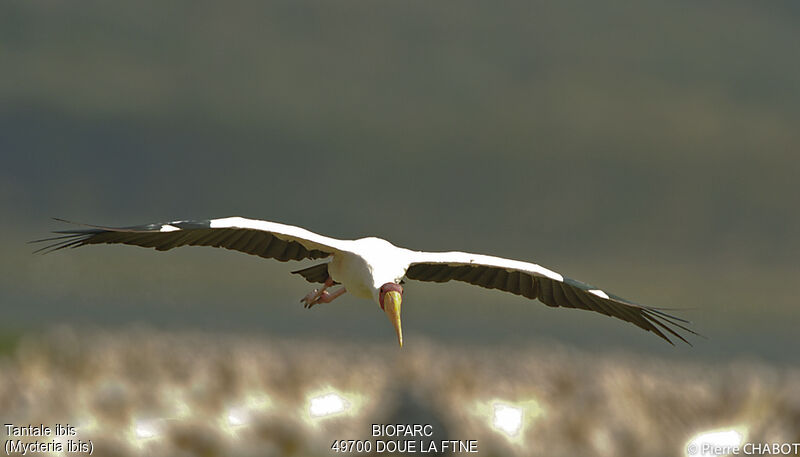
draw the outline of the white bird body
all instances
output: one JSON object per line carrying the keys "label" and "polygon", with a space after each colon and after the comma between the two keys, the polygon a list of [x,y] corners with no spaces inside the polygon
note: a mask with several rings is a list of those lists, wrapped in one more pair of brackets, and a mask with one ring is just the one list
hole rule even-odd
{"label": "white bird body", "polygon": [[253,229],[282,234],[281,238],[285,240],[295,240],[301,242],[304,246],[325,249],[329,249],[332,255],[328,268],[329,275],[335,281],[344,285],[347,291],[358,297],[377,300],[380,287],[387,282],[399,282],[405,274],[414,251],[397,247],[382,238],[368,237],[355,240],[344,240],[326,237],[298,227],[266,221],[255,220],[237,217],[211,220],[210,227],[215,228],[236,228]]}
{"label": "white bird body", "polygon": [[[398,247],[383,239],[371,237],[354,240],[341,240],[320,235],[299,227],[273,222],[236,217],[202,221],[179,221],[120,228],[93,226],[87,230],[56,231],[63,236],[36,241],[58,241],[39,250],[55,250],[92,244],[126,244],[165,250],[187,245],[222,247],[280,261],[327,258],[327,262],[293,272],[302,275],[307,281],[325,284],[321,290],[314,290],[302,300],[308,308],[318,303],[327,303],[348,291],[356,296],[375,300],[387,314],[396,330],[401,347],[400,306],[404,279],[438,282],[456,280],[492,289],[498,289],[541,301],[548,306],[576,308],[595,311],[630,322],[661,337],[671,343],[664,331],[688,343],[676,330],[696,333],[681,324],[687,321],[668,314],[659,309],[634,303],[589,285],[576,281],[536,264],[486,255],[461,252],[422,252]],[[344,286],[333,294],[325,290],[337,283]]]}
{"label": "white bird body", "polygon": [[387,283],[399,283],[405,274],[410,262],[413,251],[395,246],[383,239],[372,237],[343,241],[340,249],[333,253],[332,258],[328,266],[329,275],[335,281],[340,283],[351,293],[362,298],[378,300],[380,287]]}

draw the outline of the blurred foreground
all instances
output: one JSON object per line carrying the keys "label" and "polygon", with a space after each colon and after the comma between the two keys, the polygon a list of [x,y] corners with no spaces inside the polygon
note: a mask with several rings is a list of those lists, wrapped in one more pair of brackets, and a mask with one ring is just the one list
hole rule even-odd
{"label": "blurred foreground", "polygon": [[359,439],[373,441],[393,438],[371,436],[372,424],[431,424],[435,435],[423,440],[477,440],[480,455],[615,456],[683,456],[692,437],[703,431],[731,429],[747,442],[800,442],[800,369],[770,366],[754,362],[715,364],[654,359],[618,354],[594,356],[562,347],[542,346],[519,349],[465,349],[415,341],[402,351],[391,345],[373,346],[327,341],[310,341],[138,330],[87,333],[64,327],[42,335],[24,337],[10,355],[0,356],[0,400],[3,423],[47,425],[68,424],[75,427],[75,436],[55,438],[64,445],[68,439],[92,442],[95,456],[195,456],[334,455],[330,445],[336,440]]}

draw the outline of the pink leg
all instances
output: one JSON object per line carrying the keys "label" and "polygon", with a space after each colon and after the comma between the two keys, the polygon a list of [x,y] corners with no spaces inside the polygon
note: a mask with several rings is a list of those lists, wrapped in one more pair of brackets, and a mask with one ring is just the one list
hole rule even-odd
{"label": "pink leg", "polygon": [[332,293],[324,291],[315,304],[318,303],[329,303],[345,293],[346,293],[346,290],[343,286],[342,288]]}
{"label": "pink leg", "polygon": [[325,292],[327,288],[331,287],[335,282],[329,277],[325,282],[321,289],[315,289],[300,300],[304,305],[305,308],[309,308],[315,304]]}
{"label": "pink leg", "polygon": [[317,299],[313,302],[307,303],[304,307],[309,309],[313,306],[320,303],[329,303],[346,292],[346,289],[343,287],[333,293],[326,292],[328,291],[323,291]]}

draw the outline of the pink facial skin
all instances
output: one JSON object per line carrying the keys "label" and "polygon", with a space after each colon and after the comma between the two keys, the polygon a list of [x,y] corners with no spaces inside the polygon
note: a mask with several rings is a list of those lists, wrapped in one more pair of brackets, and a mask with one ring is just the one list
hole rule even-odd
{"label": "pink facial skin", "polygon": [[384,297],[385,293],[391,291],[395,291],[399,292],[402,297],[403,289],[401,285],[394,283],[387,283],[382,286],[381,287],[379,295],[379,302],[382,310],[384,307]]}

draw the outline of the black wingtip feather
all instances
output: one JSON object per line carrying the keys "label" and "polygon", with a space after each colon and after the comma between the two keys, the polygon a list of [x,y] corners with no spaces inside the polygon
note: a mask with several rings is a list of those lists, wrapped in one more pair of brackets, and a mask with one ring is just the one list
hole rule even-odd
{"label": "black wingtip feather", "polygon": [[[691,347],[694,347],[691,343],[673,329],[658,319],[651,315],[648,315],[651,321],[662,328]],[[674,344],[671,340],[667,339],[670,343],[674,346]]]}
{"label": "black wingtip feather", "polygon": [[[674,319],[678,319],[673,316],[667,315],[660,315],[659,318],[680,329],[695,335],[701,336],[700,334],[693,330],[680,323],[673,320]],[[648,310],[651,311],[653,310]]]}
{"label": "black wingtip feather", "polygon": [[69,247],[76,247],[84,242],[91,234],[87,233],[77,233],[75,234],[67,235],[63,236],[31,241],[28,243],[34,243],[52,241],[57,241],[55,242],[44,246],[34,251],[33,254],[41,253],[46,254]]}
{"label": "black wingtip feather", "polygon": [[[672,326],[695,335],[703,336],[681,324],[691,324],[690,321],[664,312],[664,310],[672,310],[672,308],[657,308],[644,305],[631,301],[610,293],[605,292],[608,296],[607,300],[626,306],[633,308],[637,308],[641,310],[640,315],[644,317],[647,321],[664,329],[690,346],[694,346],[674,330]],[[564,278],[564,283],[568,285],[576,286],[586,291],[597,288],[588,284],[568,278]],[[654,333],[674,346],[674,342],[666,335],[655,327],[645,328]],[[602,298],[596,301],[602,302]]]}
{"label": "black wingtip feather", "polygon": [[[44,246],[34,251],[33,254],[37,254],[41,253],[43,255],[63,249],[68,248],[73,248],[82,245],[85,240],[95,234],[101,233],[105,231],[100,228],[89,228],[91,229],[73,230],[58,230],[50,232],[61,236],[50,237],[26,242],[30,244],[55,241],[56,242]],[[84,224],[78,223],[55,217],[51,217],[55,221],[78,225],[82,225],[88,227],[94,227]]]}
{"label": "black wingtip feather", "polygon": [[[27,241],[27,244],[39,243],[41,242],[57,240],[68,238],[72,238],[74,236],[72,235],[61,235],[63,236],[52,237],[34,240]],[[58,232],[51,232],[54,233],[60,233]]]}
{"label": "black wingtip feather", "polygon": [[663,317],[669,318],[673,320],[681,322],[687,324],[691,324],[692,322],[686,319],[685,319],[669,314],[662,311],[664,308],[660,308],[648,307],[648,309],[654,313],[658,314]]}

